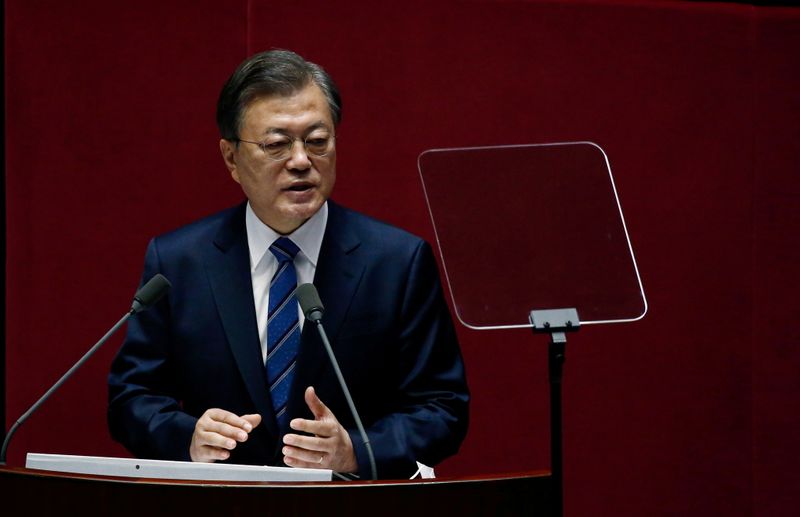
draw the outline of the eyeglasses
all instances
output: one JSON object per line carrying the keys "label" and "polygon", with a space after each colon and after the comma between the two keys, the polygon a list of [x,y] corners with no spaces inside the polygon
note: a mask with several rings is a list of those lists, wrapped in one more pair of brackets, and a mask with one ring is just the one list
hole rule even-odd
{"label": "eyeglasses", "polygon": [[291,155],[294,144],[294,142],[298,140],[302,142],[305,150],[308,154],[319,157],[324,157],[332,151],[335,145],[335,136],[326,134],[313,133],[303,138],[291,137],[284,134],[276,134],[269,136],[267,140],[260,142],[243,140],[237,138],[236,141],[257,145],[266,155],[269,158],[275,161],[282,161],[288,159]]}

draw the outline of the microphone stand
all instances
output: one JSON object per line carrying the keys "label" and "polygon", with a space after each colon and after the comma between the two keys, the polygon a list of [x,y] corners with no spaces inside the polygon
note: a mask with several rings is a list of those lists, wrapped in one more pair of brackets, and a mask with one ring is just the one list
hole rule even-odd
{"label": "microphone stand", "polygon": [[88,351],[35,403],[15,422],[7,434],[0,450],[0,465],[6,465],[7,450],[12,437],[21,425],[78,369],[134,314],[145,310],[155,303],[168,292],[172,285],[162,274],[156,274],[136,292],[132,305],[129,311]]}
{"label": "microphone stand", "polygon": [[350,393],[340,369],[329,341],[322,325],[321,318],[314,319],[314,321],[330,360],[340,385],[344,393],[347,402],[367,451],[373,480],[377,480],[377,470],[374,456],[370,441],[357,411]]}
{"label": "microphone stand", "polygon": [[6,465],[6,459],[7,449],[12,437],[20,426],[75,372],[126,322],[131,315],[135,313],[135,309],[131,308],[131,310],[127,313],[85,354],[36,402],[16,421],[10,429],[3,443],[0,453],[0,465]]}
{"label": "microphone stand", "polygon": [[372,447],[343,376],[321,321],[323,316],[324,308],[315,286],[309,282],[298,286],[295,290],[294,294],[307,320],[315,323],[318,331],[352,415],[366,449],[370,464],[372,479],[377,481],[377,469]]}

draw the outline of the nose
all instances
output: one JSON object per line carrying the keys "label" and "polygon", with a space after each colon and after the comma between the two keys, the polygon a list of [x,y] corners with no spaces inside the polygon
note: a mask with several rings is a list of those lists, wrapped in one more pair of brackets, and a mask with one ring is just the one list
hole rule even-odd
{"label": "nose", "polygon": [[290,150],[290,156],[286,163],[286,167],[291,170],[305,171],[309,169],[312,164],[307,152],[303,141],[299,139],[295,139]]}

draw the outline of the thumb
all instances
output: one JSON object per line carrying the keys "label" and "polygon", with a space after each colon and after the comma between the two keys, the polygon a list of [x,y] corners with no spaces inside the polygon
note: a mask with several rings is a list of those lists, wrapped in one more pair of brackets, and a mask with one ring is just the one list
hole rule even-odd
{"label": "thumb", "polygon": [[307,405],[317,420],[321,419],[326,416],[329,412],[328,408],[324,404],[317,395],[313,387],[310,386],[306,389],[304,398]]}

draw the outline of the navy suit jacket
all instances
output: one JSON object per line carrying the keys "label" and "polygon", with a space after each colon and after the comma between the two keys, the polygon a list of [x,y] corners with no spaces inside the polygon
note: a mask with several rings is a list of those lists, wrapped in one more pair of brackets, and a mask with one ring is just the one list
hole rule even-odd
{"label": "navy suit jacket", "polygon": [[[112,365],[109,381],[109,425],[112,436],[138,457],[189,460],[189,444],[197,420],[208,408],[219,407],[239,415],[257,413],[264,419],[245,442],[237,445],[228,461],[232,463],[280,465],[282,446],[271,404],[260,347],[252,292],[245,220],[245,203],[150,241],[146,255],[143,282],[160,272],[174,284],[168,296],[149,310],[131,318],[126,338]],[[314,280],[326,309],[323,322],[371,442],[380,478],[408,478],[416,469],[415,460],[432,466],[458,450],[467,430],[469,398],[462,359],[430,246],[416,236],[329,202],[329,215]],[[288,406],[290,417],[314,418],[303,401],[304,388],[311,385],[351,435],[361,476],[370,474],[366,452],[315,327],[304,325],[293,387]]]}

